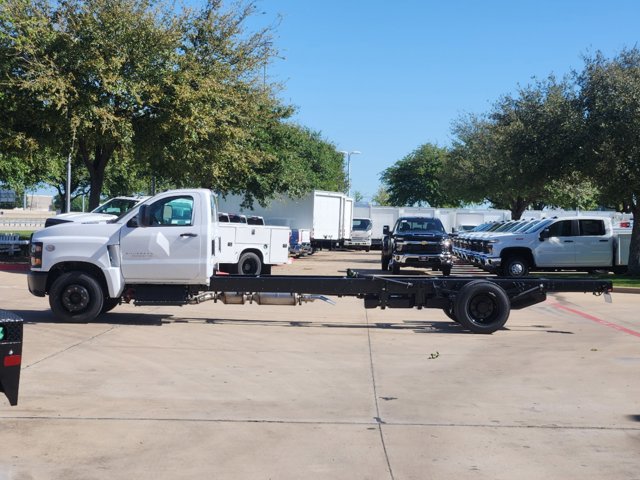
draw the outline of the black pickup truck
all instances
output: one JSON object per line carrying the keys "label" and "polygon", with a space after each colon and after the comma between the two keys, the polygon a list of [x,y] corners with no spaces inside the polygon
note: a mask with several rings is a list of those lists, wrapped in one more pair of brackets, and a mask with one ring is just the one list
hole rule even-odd
{"label": "black pickup truck", "polygon": [[442,271],[444,276],[449,276],[452,268],[451,242],[440,220],[436,218],[413,216],[399,217],[391,231],[387,225],[383,227],[384,236],[383,241],[381,259],[382,271],[390,270],[394,274],[399,274],[402,266],[425,268]]}

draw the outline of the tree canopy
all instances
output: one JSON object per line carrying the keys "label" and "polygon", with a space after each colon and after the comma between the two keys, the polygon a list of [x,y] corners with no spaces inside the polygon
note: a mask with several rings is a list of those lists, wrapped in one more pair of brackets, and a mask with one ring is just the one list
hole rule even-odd
{"label": "tree canopy", "polygon": [[[576,172],[575,166],[578,153],[582,120],[574,91],[566,81],[558,82],[552,77],[531,85],[519,88],[516,95],[505,95],[494,104],[490,112],[486,115],[462,117],[454,126],[455,141],[447,168],[443,170],[443,183],[461,200],[476,202],[488,201],[498,208],[509,209],[517,220],[530,205],[539,205],[581,208],[593,204],[589,182]],[[580,185],[580,189],[563,190],[561,195],[554,186],[562,185],[568,183]]]}
{"label": "tree canopy", "polygon": [[634,275],[640,275],[640,73],[640,50],[634,48],[624,50],[613,59],[607,59],[600,51],[591,57],[585,58],[585,67],[577,78],[580,89],[581,104],[585,117],[585,148],[581,166],[599,187],[605,203],[621,209],[628,209],[635,215],[630,248],[629,271]]}
{"label": "tree canopy", "polygon": [[[339,158],[330,144],[311,133],[283,123],[292,113],[292,108],[282,105],[259,72],[274,52],[271,28],[249,32],[245,25],[256,9],[253,3],[231,5],[228,9],[219,0],[209,0],[202,9],[175,11],[173,7],[150,0],[16,0],[0,4],[0,133],[1,161],[11,155],[19,159],[36,181],[44,179],[60,185],[60,162],[72,153],[75,166],[83,165],[90,194],[90,207],[96,207],[104,190],[114,192],[116,184],[133,187],[141,182],[175,186],[204,186],[223,192],[250,190],[250,195],[261,200],[280,191],[294,194],[317,183],[340,186],[344,175],[337,175],[336,162]],[[267,142],[285,143],[287,135],[305,140],[296,153],[288,144],[282,152]],[[306,166],[312,177],[303,183],[281,181],[273,177],[284,170],[289,178],[298,179]],[[108,174],[123,179],[122,172],[135,180],[126,183],[109,181]],[[322,158],[310,159],[312,153],[320,153]]]}
{"label": "tree canopy", "polygon": [[445,189],[440,188],[440,175],[448,154],[447,149],[428,143],[421,146],[405,157],[383,171],[380,177],[389,196],[388,200],[394,205],[405,206],[427,204],[431,206],[440,207],[456,206],[457,202],[453,201]]}

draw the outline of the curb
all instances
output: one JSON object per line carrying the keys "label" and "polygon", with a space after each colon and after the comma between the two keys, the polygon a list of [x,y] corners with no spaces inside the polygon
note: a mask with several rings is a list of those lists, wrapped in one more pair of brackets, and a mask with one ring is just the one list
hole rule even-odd
{"label": "curb", "polygon": [[615,287],[614,285],[612,292],[613,293],[623,293],[636,294],[640,293],[640,288],[634,287]]}
{"label": "curb", "polygon": [[29,264],[23,263],[4,263],[0,264],[0,271],[10,271],[27,272],[30,268]]}

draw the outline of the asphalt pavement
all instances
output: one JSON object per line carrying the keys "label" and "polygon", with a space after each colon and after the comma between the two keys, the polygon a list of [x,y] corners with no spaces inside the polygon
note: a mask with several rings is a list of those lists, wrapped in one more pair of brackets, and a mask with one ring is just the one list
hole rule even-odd
{"label": "asphalt pavement", "polygon": [[[63,324],[53,318],[46,299],[29,295],[24,271],[0,271],[1,308],[17,313],[26,320],[19,406],[13,407],[0,397],[0,479],[297,479],[637,479],[640,475],[640,296],[614,292],[612,304],[590,294],[555,294],[542,304],[512,312],[505,328],[491,335],[468,334],[438,310],[366,310],[357,298],[334,298],[336,305],[320,302],[295,307],[207,304],[180,307],[138,307],[122,305],[92,324]],[[344,274],[348,268],[379,274],[379,252],[321,252],[274,269],[274,274]],[[459,265],[453,274],[480,274]]]}

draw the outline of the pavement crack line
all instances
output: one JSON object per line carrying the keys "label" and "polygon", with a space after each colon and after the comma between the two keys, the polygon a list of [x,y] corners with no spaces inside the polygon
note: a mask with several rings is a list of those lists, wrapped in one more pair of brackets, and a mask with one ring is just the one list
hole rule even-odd
{"label": "pavement crack line", "polygon": [[[0,415],[0,419],[4,420],[25,421],[46,421],[107,422],[137,422],[178,423],[229,424],[257,424],[290,425],[351,426],[363,426],[382,425],[375,421],[368,422],[305,420],[259,419],[241,418],[237,419],[178,417],[119,417],[115,416],[93,417],[82,417],[42,415],[37,416],[31,415]],[[495,430],[510,429],[522,429],[580,431],[605,431],[628,432],[640,432],[640,427],[586,425],[582,426],[561,425],[507,424],[501,425],[491,424],[410,422],[410,423],[394,422],[383,424],[392,427],[460,428],[487,429]]]}
{"label": "pavement crack line", "polygon": [[[370,371],[373,389],[374,402],[375,406],[376,414],[375,418],[387,466],[389,474],[391,480],[394,480],[394,476],[388,453],[382,428],[382,425],[386,423],[381,418],[380,413],[377,390],[373,358],[372,350],[371,329],[367,328],[367,336],[369,355]],[[371,325],[370,324],[367,311],[365,309],[365,316],[367,327]]]}
{"label": "pavement crack line", "polygon": [[22,367],[22,370],[25,370],[29,368],[47,360],[53,358],[81,345],[93,340],[114,330],[119,327],[114,325],[110,328],[106,330],[92,336],[84,339],[74,344],[70,345],[63,349],[53,353],[34,362],[29,364]]}

